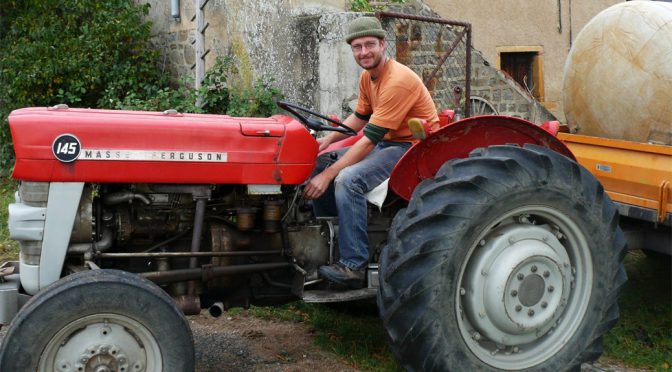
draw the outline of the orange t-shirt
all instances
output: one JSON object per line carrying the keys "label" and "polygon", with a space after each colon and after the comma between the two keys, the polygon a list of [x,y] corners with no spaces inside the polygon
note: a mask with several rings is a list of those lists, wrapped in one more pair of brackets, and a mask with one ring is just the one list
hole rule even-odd
{"label": "orange t-shirt", "polygon": [[364,71],[360,76],[359,88],[360,92],[356,109],[357,113],[366,116],[370,115],[369,122],[373,124],[390,130],[382,139],[387,141],[418,142],[412,136],[408,124],[409,118],[417,118],[426,120],[434,130],[438,129],[438,117],[435,105],[428,91],[417,74],[406,66],[390,58],[385,64],[380,75],[373,81],[368,71]]}

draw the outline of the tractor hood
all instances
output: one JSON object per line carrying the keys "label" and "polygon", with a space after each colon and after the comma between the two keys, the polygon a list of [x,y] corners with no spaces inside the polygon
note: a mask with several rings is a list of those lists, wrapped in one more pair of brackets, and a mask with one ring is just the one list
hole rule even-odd
{"label": "tractor hood", "polygon": [[300,184],[308,178],[314,166],[318,147],[316,141],[298,121],[286,116],[278,115],[268,118],[239,118],[222,115],[184,114],[173,112],[154,112],[55,108],[27,108],[14,111],[8,116],[16,158],[13,177],[20,180],[66,182],[102,182],[257,184]]}

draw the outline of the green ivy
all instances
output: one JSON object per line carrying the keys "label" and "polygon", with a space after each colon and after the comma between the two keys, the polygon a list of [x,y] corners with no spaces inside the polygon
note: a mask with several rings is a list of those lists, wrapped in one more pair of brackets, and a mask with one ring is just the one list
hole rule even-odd
{"label": "green ivy", "polygon": [[[350,0],[351,11],[356,12],[372,12],[384,9],[386,7],[383,5],[375,5],[370,2],[376,2],[368,0]],[[386,1],[379,1],[379,3],[398,4],[402,4],[406,3],[406,0],[388,0]]]}

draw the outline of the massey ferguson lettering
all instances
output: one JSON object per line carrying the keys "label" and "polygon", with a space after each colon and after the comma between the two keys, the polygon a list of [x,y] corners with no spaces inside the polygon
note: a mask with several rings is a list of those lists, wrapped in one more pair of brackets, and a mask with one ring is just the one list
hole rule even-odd
{"label": "massey ferguson lettering", "polygon": [[187,151],[164,151],[142,150],[123,150],[101,149],[82,149],[78,160],[101,160],[134,161],[164,161],[207,162],[227,162],[227,152],[209,152]]}
{"label": "massey ferguson lettering", "polygon": [[159,161],[192,162],[228,162],[227,152],[178,151],[142,150],[97,149],[92,149],[82,148],[81,143],[77,137],[71,134],[60,134],[54,141],[52,145],[52,151],[55,158],[64,163],[68,163],[78,160],[100,160],[123,161]]}

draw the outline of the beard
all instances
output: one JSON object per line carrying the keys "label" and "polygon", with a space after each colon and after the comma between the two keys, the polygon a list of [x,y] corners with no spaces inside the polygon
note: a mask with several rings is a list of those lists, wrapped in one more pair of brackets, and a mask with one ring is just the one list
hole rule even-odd
{"label": "beard", "polygon": [[358,58],[357,61],[358,65],[359,65],[366,70],[374,69],[379,66],[383,59],[383,53],[372,53],[363,57]]}

